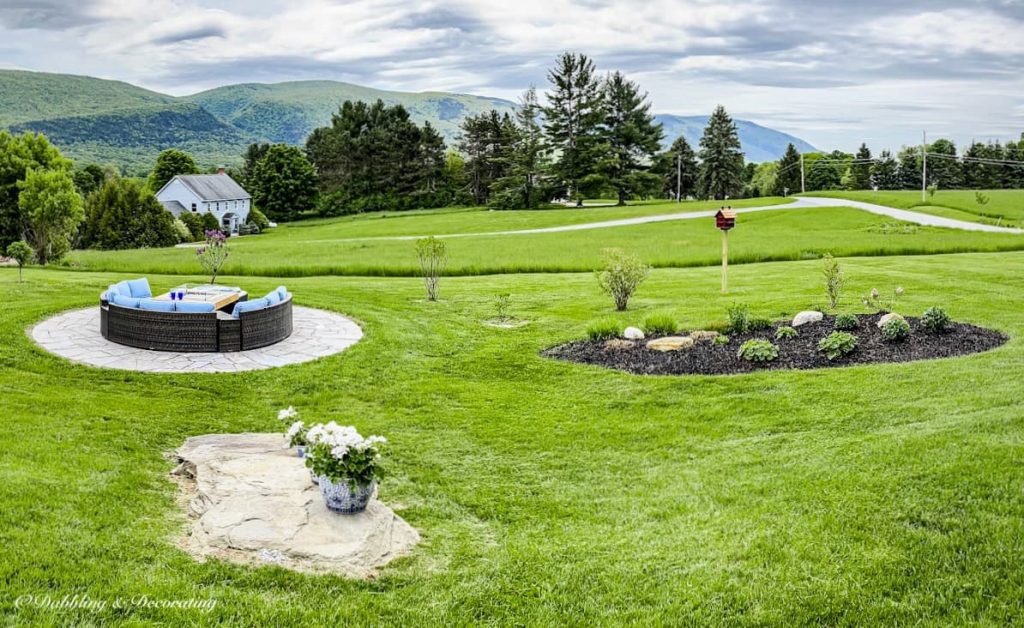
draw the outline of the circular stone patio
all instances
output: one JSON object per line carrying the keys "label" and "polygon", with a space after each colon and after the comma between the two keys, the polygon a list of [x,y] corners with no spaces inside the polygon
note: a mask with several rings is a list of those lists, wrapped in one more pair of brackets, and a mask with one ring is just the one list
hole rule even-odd
{"label": "circular stone patio", "polygon": [[108,341],[100,334],[100,310],[97,305],[87,308],[65,312],[35,325],[29,332],[33,340],[45,350],[72,361],[96,367],[154,373],[174,373],[197,372],[205,373],[238,372],[271,368],[306,362],[341,352],[360,340],[363,334],[358,325],[342,315],[322,310],[297,306],[293,307],[293,334],[283,341],[260,349],[226,353],[192,353],[155,351],[129,347]]}

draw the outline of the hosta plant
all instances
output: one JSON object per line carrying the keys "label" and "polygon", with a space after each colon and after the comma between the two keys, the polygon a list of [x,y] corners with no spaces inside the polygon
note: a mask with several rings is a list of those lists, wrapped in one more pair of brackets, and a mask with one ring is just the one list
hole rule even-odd
{"label": "hosta plant", "polygon": [[795,338],[799,336],[799,334],[796,329],[790,326],[780,326],[776,331],[774,336],[776,340],[783,340]]}
{"label": "hosta plant", "polygon": [[777,346],[767,340],[752,339],[745,342],[740,346],[737,355],[742,359],[752,362],[764,363],[773,361],[778,358],[779,352]]}
{"label": "hosta plant", "polygon": [[851,353],[857,348],[857,337],[852,334],[847,332],[835,331],[830,334],[821,340],[818,345],[818,350],[825,355],[828,360],[833,361]]}
{"label": "hosta plant", "polygon": [[859,326],[859,321],[856,315],[851,313],[844,313],[836,316],[834,324],[834,328],[839,331],[851,331],[856,330]]}
{"label": "hosta plant", "polygon": [[887,342],[899,342],[905,339],[910,335],[911,327],[907,321],[901,318],[893,318],[885,323],[881,329],[882,338]]}

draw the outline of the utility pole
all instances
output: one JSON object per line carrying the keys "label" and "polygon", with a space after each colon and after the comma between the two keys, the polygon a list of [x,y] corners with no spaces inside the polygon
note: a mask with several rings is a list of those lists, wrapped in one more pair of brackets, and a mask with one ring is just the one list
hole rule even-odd
{"label": "utility pole", "polygon": [[677,202],[681,202],[681,152],[677,154],[677,190],[676,188],[677,196]]}
{"label": "utility pole", "polygon": [[801,184],[801,193],[805,193],[805,182],[804,161],[804,157],[802,153],[800,155],[800,162]]}
{"label": "utility pole", "polygon": [[922,203],[926,202],[927,174],[927,148],[926,131],[922,131]]}

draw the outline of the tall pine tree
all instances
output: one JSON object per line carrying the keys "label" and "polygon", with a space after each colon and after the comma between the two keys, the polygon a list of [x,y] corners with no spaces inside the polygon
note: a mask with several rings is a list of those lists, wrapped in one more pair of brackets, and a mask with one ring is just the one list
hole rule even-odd
{"label": "tall pine tree", "polygon": [[723,107],[719,105],[712,114],[701,138],[699,155],[701,160],[698,183],[699,195],[704,198],[711,198],[719,200],[737,196],[742,189],[744,178],[744,158],[736,126]]}
{"label": "tall pine tree", "polygon": [[871,174],[872,164],[871,160],[872,156],[871,152],[865,143],[863,143],[856,154],[855,161],[850,167],[850,188],[856,190],[864,190],[872,188]]}
{"label": "tall pine tree", "polygon": [[668,150],[658,155],[653,170],[662,177],[662,192],[668,198],[682,200],[696,193],[696,186],[699,170],[696,155],[683,135],[679,135]]}
{"label": "tall pine tree", "polygon": [[503,209],[521,208],[536,209],[542,200],[548,200],[541,179],[547,164],[547,154],[540,119],[541,111],[535,87],[531,86],[522,96],[515,116],[516,138],[508,156],[507,173],[493,184],[491,206]]}
{"label": "tall pine tree", "polygon": [[776,186],[775,193],[778,195],[789,195],[801,192],[801,177],[800,164],[801,158],[800,154],[792,143],[789,143],[783,156],[779,162],[779,166],[776,181]]}
{"label": "tall pine tree", "polygon": [[878,159],[872,164],[871,178],[874,185],[881,190],[897,190],[900,186],[898,164],[889,150],[883,150],[880,154]]}
{"label": "tall pine tree", "polygon": [[602,139],[600,126],[603,118],[603,105],[600,83],[594,74],[594,64],[586,55],[566,52],[557,58],[555,67],[547,74],[552,89],[546,95],[548,106],[544,108],[545,130],[549,145],[558,155],[552,169],[564,186],[567,197],[576,198],[580,206],[589,178],[597,171],[596,164],[600,156]]}
{"label": "tall pine tree", "polygon": [[662,126],[654,121],[646,93],[641,93],[639,86],[619,72],[614,72],[606,78],[603,89],[605,103],[604,127],[607,149],[601,163],[601,170],[610,185],[616,190],[618,205],[625,205],[626,199],[641,190],[650,188],[657,183],[657,175],[648,172],[649,165],[660,146],[663,135]]}

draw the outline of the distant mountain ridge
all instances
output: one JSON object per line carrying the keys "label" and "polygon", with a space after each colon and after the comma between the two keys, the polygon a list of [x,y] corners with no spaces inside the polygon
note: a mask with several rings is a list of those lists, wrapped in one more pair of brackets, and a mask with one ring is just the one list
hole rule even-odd
{"label": "distant mountain ridge", "polygon": [[[417,123],[430,122],[453,145],[463,118],[492,109],[512,113],[516,104],[504,99],[443,92],[410,93],[382,90],[336,81],[300,81],[271,84],[253,83],[229,85],[178,98],[122,82],[83,76],[7,70],[0,70],[0,128],[44,133],[72,159],[117,166],[135,174],[148,171],[160,150],[176,147],[192,152],[202,167],[238,163],[247,144],[258,141],[301,145],[312,130],[327,123],[345,100],[376,101],[403,105]],[[748,161],[779,159],[790,141],[802,150],[815,150],[810,144],[790,135],[743,120],[735,120]],[[708,116],[679,116],[663,114],[656,117],[665,126],[666,146],[681,133],[696,148]]]}

